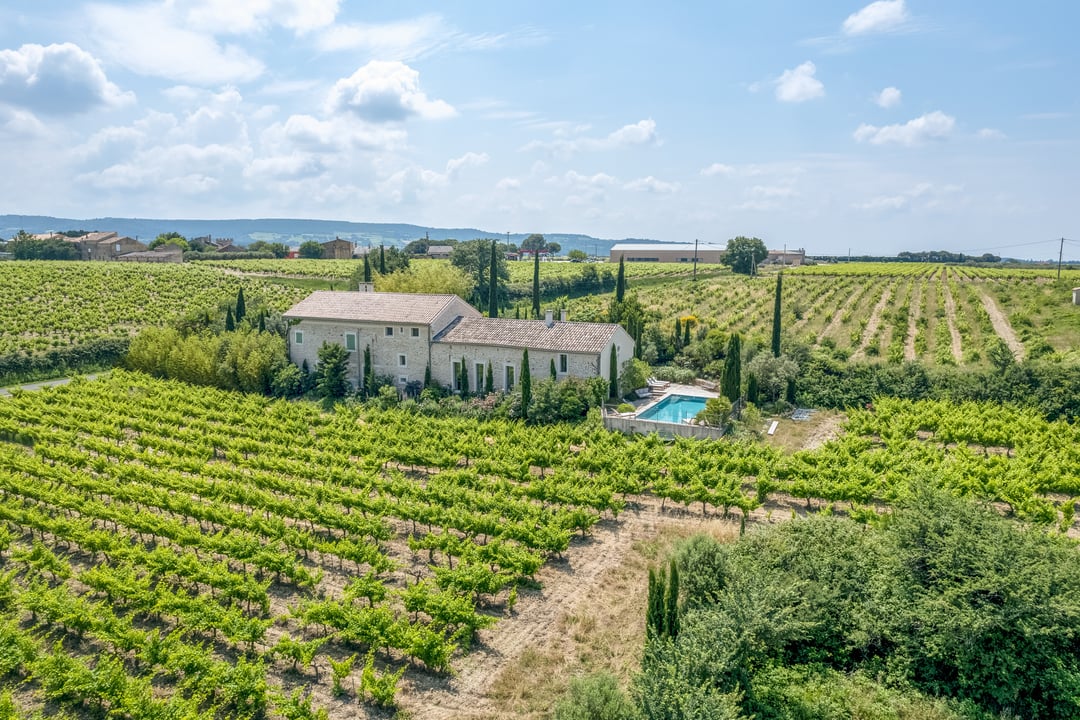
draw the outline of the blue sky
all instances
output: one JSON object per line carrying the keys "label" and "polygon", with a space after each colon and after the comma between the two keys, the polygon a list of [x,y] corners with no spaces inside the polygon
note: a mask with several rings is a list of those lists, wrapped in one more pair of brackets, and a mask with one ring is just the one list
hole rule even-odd
{"label": "blue sky", "polygon": [[154,0],[147,2],[14,1],[0,7],[0,212],[81,217],[120,216],[191,218],[288,217],[397,222],[515,232],[581,232],[600,237],[722,242],[736,234],[757,235],[773,247],[804,247],[809,253],[884,253],[935,248],[1041,258],[1056,256],[1058,236],[1079,239],[1080,82],[1074,29],[1080,24],[1080,4],[1058,0],[1026,3],[904,0],[803,2],[362,3],[345,0]]}

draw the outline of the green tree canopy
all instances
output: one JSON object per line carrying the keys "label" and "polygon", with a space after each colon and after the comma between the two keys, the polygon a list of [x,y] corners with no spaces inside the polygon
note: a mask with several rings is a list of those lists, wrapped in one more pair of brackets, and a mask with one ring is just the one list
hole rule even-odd
{"label": "green tree canopy", "polygon": [[576,248],[569,251],[568,257],[571,262],[582,262],[586,261],[588,257],[585,251]]}
{"label": "green tree canopy", "polygon": [[756,266],[768,257],[767,247],[761,239],[739,236],[728,240],[723,263],[731,267],[734,273],[750,275],[755,271]]}
{"label": "green tree canopy", "polygon": [[320,243],[314,240],[309,240],[302,243],[299,248],[299,257],[307,259],[322,259],[322,248]]}
{"label": "green tree canopy", "polygon": [[474,278],[453,265],[426,263],[413,266],[385,275],[376,276],[375,289],[380,292],[454,294],[467,301],[471,298],[475,283]]}
{"label": "green tree canopy", "polygon": [[[489,278],[488,268],[491,256],[491,240],[486,238],[457,243],[452,251],[450,259],[451,264],[459,268],[475,279],[473,304],[478,307],[485,307],[489,297]],[[504,253],[496,253],[497,270],[496,275],[499,280],[498,289],[500,295],[499,302],[504,305],[507,301],[506,287],[510,279],[509,270]]]}
{"label": "green tree canopy", "polygon": [[318,351],[318,364],[316,376],[316,386],[320,396],[330,399],[336,399],[344,397],[349,392],[349,384],[347,378],[348,351],[341,345],[336,343],[324,343]]}
{"label": "green tree canopy", "polygon": [[173,232],[162,233],[157,236],[154,240],[149,243],[148,247],[152,250],[164,245],[169,244],[175,245],[186,251],[190,249],[190,245],[185,237],[178,232],[172,231]]}

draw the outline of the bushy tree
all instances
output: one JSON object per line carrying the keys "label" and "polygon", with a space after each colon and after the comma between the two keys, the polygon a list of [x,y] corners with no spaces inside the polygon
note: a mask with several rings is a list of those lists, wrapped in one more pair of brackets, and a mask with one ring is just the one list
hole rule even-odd
{"label": "bushy tree", "polygon": [[757,265],[768,258],[768,251],[763,241],[758,238],[750,238],[739,236],[728,240],[725,254],[722,262],[730,267],[734,273],[749,275],[754,273]]}
{"label": "bushy tree", "polygon": [[190,250],[191,246],[185,237],[178,232],[173,231],[160,234],[153,240],[149,243],[148,248],[152,250],[165,245],[169,244],[177,246],[186,251]]}
{"label": "bushy tree", "polygon": [[321,259],[323,254],[321,244],[314,240],[309,240],[302,243],[299,247],[298,254],[300,258],[311,259]]}
{"label": "bushy tree", "polygon": [[798,365],[791,359],[784,355],[777,357],[772,356],[770,352],[761,352],[754,357],[748,365],[748,370],[757,380],[759,394],[764,393],[765,398],[771,401],[777,401],[785,392],[789,382],[797,378],[799,371]]}

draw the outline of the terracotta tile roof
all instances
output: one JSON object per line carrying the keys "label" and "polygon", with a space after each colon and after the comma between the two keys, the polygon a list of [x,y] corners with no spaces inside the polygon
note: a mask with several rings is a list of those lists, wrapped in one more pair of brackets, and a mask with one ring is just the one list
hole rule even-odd
{"label": "terracotta tile roof", "polygon": [[555,322],[549,327],[543,320],[524,320],[476,317],[467,318],[463,317],[434,338],[435,342],[524,348],[563,352],[596,353],[606,351],[619,325],[606,323],[572,322]]}
{"label": "terracotta tile roof", "polygon": [[[429,324],[451,303],[458,299],[456,295],[444,295],[368,292],[334,291],[316,291],[284,313],[284,317],[295,319],[337,320],[421,324]],[[479,312],[461,301],[463,312],[479,316]]]}

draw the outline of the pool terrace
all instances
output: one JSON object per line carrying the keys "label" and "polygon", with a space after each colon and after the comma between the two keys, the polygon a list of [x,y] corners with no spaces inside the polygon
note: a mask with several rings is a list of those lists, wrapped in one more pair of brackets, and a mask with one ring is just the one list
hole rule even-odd
{"label": "pool terrace", "polygon": [[675,398],[691,398],[705,400],[709,398],[718,397],[718,393],[693,385],[670,384],[663,394],[634,402],[635,410],[631,413],[617,413],[609,410],[604,412],[603,421],[606,428],[627,433],[643,434],[656,433],[664,438],[683,437],[703,439],[715,439],[721,437],[724,433],[722,428],[700,425],[692,422],[692,418],[684,418],[685,414],[678,407],[681,403]]}

